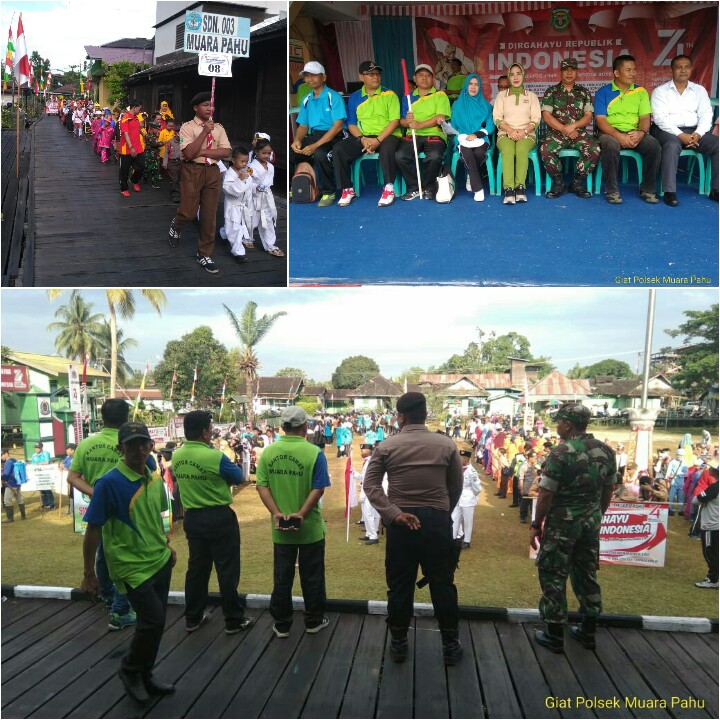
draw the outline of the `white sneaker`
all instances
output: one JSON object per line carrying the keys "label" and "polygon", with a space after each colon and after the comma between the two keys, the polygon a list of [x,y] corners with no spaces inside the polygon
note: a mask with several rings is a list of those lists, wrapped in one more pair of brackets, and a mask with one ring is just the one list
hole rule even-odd
{"label": "white sneaker", "polygon": [[469,175],[466,179],[466,190],[469,192],[473,191],[472,190],[470,177],[469,179]]}
{"label": "white sneaker", "polygon": [[393,185],[386,185],[383,190],[380,200],[378,202],[378,206],[388,206],[393,203],[395,198],[394,189]]}
{"label": "white sneaker", "polygon": [[485,198],[484,191],[482,188],[481,190],[475,193],[474,194],[474,201],[479,202],[483,202]]}
{"label": "white sneaker", "polygon": [[347,188],[342,190],[341,197],[337,204],[339,206],[348,206],[356,196],[354,192],[353,188]]}
{"label": "white sneaker", "polygon": [[719,582],[712,582],[707,578],[700,582],[695,583],[695,586],[699,588],[719,588]]}

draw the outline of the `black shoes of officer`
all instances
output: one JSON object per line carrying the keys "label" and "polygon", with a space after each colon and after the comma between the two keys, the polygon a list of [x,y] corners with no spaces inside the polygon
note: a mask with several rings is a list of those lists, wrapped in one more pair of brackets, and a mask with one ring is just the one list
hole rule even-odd
{"label": "black shoes of officer", "polygon": [[712,189],[708,195],[708,198],[713,201],[718,202],[719,200],[719,194],[717,189]]}
{"label": "black shoes of officer", "polygon": [[463,648],[459,640],[459,632],[457,628],[454,629],[441,629],[441,633],[443,649],[443,660],[445,665],[455,665],[461,660],[463,653]]}
{"label": "black shoes of officer", "polygon": [[562,179],[558,179],[552,178],[552,184],[550,190],[546,192],[546,197],[549,199],[555,199],[563,195],[568,191]]}
{"label": "black shoes of officer", "polygon": [[145,678],[144,682],[147,692],[154,695],[168,695],[175,692],[175,687],[173,684],[161,682],[154,677],[154,675]]}
{"label": "black shoes of officer", "polygon": [[142,704],[149,702],[150,698],[142,674],[135,672],[128,672],[121,667],[118,674],[127,694],[135,701]]}
{"label": "black shoes of officer", "polygon": [[397,663],[402,663],[406,661],[408,654],[409,648],[406,628],[397,628],[391,627],[390,630],[391,635],[390,648],[390,656],[393,661]]}
{"label": "black shoes of officer", "polygon": [[577,176],[574,180],[570,188],[573,193],[578,197],[582,199],[588,199],[592,197],[592,193],[587,190],[587,176]]}
{"label": "black shoes of officer", "polygon": [[596,620],[593,618],[584,618],[580,626],[572,626],[570,629],[570,633],[571,637],[580,643],[585,649],[595,649],[595,642]]}
{"label": "black shoes of officer", "polygon": [[564,648],[564,643],[563,624],[546,623],[546,630],[536,630],[534,634],[534,638],[537,643],[547,648],[552,652],[557,653],[562,653]]}
{"label": "black shoes of officer", "polygon": [[664,197],[664,201],[666,205],[673,207],[680,205],[675,192],[665,192]]}

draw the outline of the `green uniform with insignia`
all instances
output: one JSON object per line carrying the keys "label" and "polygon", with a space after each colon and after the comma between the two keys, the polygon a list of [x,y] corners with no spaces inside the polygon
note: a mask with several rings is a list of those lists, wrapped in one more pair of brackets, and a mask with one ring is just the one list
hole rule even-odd
{"label": "green uniform with insignia", "polygon": [[601,500],[604,488],[615,485],[617,472],[615,453],[610,447],[588,434],[583,433],[566,440],[551,452],[544,467],[540,487],[553,493],[552,502],[548,511],[537,560],[538,571],[542,594],[539,606],[542,619],[548,624],[563,624],[567,615],[566,582],[569,574],[573,590],[580,603],[580,613],[595,620],[601,612],[601,590],[596,577],[599,564],[599,534],[602,518]]}

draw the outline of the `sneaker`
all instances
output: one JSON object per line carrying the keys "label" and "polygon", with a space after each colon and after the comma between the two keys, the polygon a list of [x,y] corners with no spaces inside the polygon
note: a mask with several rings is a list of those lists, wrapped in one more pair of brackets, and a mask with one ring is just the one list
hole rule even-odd
{"label": "sneaker", "polygon": [[413,200],[421,197],[420,192],[417,190],[413,191],[409,191],[402,195],[400,199],[407,201]]}
{"label": "sneaker", "polygon": [[659,201],[658,197],[655,193],[647,192],[640,190],[639,194],[642,200],[650,204],[657,204]]}
{"label": "sneaker", "polygon": [[484,192],[485,191],[481,189],[481,190],[475,193],[474,194],[474,201],[479,202],[483,202],[485,198]]}
{"label": "sneaker", "polygon": [[130,197],[130,193],[129,190],[124,190],[126,191],[121,191],[120,194],[125,197]]}
{"label": "sneaker", "polygon": [[394,190],[393,186],[388,186],[386,185],[383,190],[380,200],[378,202],[378,207],[389,206],[394,202],[395,196]]}
{"label": "sneaker", "polygon": [[429,189],[425,189],[423,192],[423,198],[426,200],[433,200],[434,198],[434,193],[433,191]]}
{"label": "sneaker", "polygon": [[137,621],[136,613],[134,611],[130,610],[127,614],[123,615],[112,613],[108,625],[108,629],[112,631],[117,631],[127,626],[135,625]]}
{"label": "sneaker", "polygon": [[317,633],[327,626],[329,623],[329,619],[324,617],[318,624],[310,627],[306,627],[306,633],[313,634]]}
{"label": "sneaker", "polygon": [[197,631],[202,626],[206,624],[210,619],[210,613],[204,612],[200,620],[196,622],[190,622],[186,620],[186,632],[191,633]]}
{"label": "sneaker", "polygon": [[469,177],[470,176],[466,177],[466,191],[471,192],[472,192],[471,181]]}
{"label": "sneaker", "polygon": [[505,188],[503,200],[503,204],[515,204],[516,200],[515,193],[514,189],[510,188]]}
{"label": "sneaker", "polygon": [[335,193],[327,193],[323,195],[318,203],[318,207],[327,207],[333,205],[335,201],[336,197]]}
{"label": "sneaker", "polygon": [[219,273],[219,268],[215,262],[209,257],[200,255],[198,252],[196,255],[196,260],[200,266],[208,272],[214,274]]}
{"label": "sneaker", "polygon": [[170,228],[168,233],[169,237],[169,243],[172,248],[176,248],[181,237],[181,233],[175,229],[175,217],[171,222]]}
{"label": "sneaker", "polygon": [[139,184],[137,183],[132,184],[132,186],[136,192],[140,192],[141,190],[141,188]]}
{"label": "sneaker", "polygon": [[342,190],[341,199],[337,202],[338,206],[348,206],[357,196],[352,188],[347,188]]}
{"label": "sneaker", "polygon": [[703,581],[695,583],[695,586],[699,588],[719,588],[719,582],[713,582],[706,578]]}
{"label": "sneaker", "polygon": [[620,192],[606,192],[606,199],[608,203],[613,204],[622,204],[623,201],[619,193]]}
{"label": "sneaker", "polygon": [[245,617],[241,620],[228,621],[226,624],[225,635],[231,635],[236,634],[251,627],[255,622],[255,618],[251,617]]}
{"label": "sneaker", "polygon": [[290,634],[289,630],[285,631],[280,630],[277,625],[278,624],[273,624],[273,631],[277,638],[286,638],[290,636]]}
{"label": "sneaker", "polygon": [[515,198],[516,202],[527,202],[525,187],[522,185],[518,185],[515,189]]}

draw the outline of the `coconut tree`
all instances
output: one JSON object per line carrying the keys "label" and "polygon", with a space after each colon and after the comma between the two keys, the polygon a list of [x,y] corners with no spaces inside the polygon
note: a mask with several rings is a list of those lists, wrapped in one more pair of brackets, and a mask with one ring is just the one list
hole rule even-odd
{"label": "coconut tree", "polygon": [[[125,358],[125,353],[128,349],[137,347],[138,343],[134,338],[125,338],[123,328],[117,328],[117,381],[124,386],[133,373],[133,370]],[[112,340],[112,332],[110,324],[108,320],[104,320],[98,335],[98,339],[103,350],[103,357],[109,358],[111,356]]]}
{"label": "coconut tree", "polygon": [[[127,289],[106,289],[106,294],[109,310],[111,334],[111,350],[110,354],[111,364],[110,397],[114,398],[116,394],[117,370],[117,335],[118,331],[117,322],[118,315],[125,320],[130,320],[134,316],[136,304],[136,291]],[[165,294],[161,289],[144,289],[139,291],[157,313],[161,316],[161,311],[167,302]],[[57,289],[51,289],[46,292],[51,301],[57,298],[64,291]]]}
{"label": "coconut tree", "polygon": [[287,314],[283,311],[257,318],[257,304],[250,300],[245,306],[239,319],[229,307],[223,304],[225,310],[238,338],[242,344],[239,366],[246,378],[246,394],[249,398],[248,407],[248,421],[254,423],[254,410],[252,400],[256,393],[257,372],[260,367],[260,363],[255,353],[255,347],[268,333],[278,318]]}
{"label": "coconut tree", "polygon": [[102,327],[103,316],[99,313],[92,313],[93,303],[86,302],[78,290],[73,290],[67,304],[60,306],[55,313],[56,322],[50,323],[47,327],[47,331],[60,331],[55,340],[55,349],[61,354],[71,359],[83,360],[86,355],[96,358],[101,348],[99,337]]}

